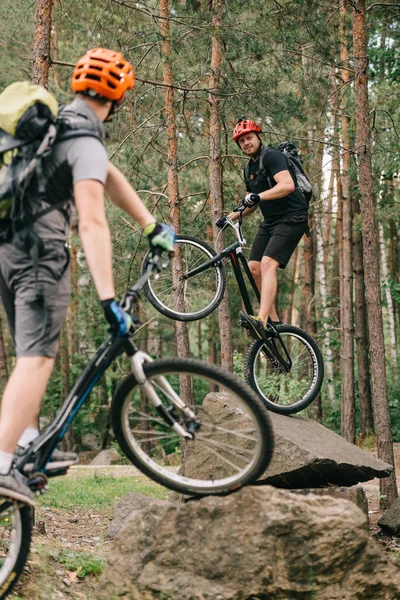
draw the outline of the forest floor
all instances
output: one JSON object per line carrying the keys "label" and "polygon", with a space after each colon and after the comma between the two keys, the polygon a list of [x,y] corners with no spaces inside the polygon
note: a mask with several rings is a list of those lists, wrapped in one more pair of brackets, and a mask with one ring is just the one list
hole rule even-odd
{"label": "forest floor", "polygon": [[[166,497],[168,491],[152,482],[133,467],[119,465],[107,467],[78,466],[71,468],[67,477],[51,480],[48,493],[41,498],[35,513],[35,527],[31,551],[26,570],[12,596],[13,600],[93,600],[99,577],[113,542],[107,536],[108,528],[113,515],[115,505],[124,494],[133,491],[162,499]],[[369,515],[371,535],[384,550],[400,554],[400,538],[393,538],[382,532],[377,523],[381,515],[379,508],[379,480],[374,480],[363,484],[369,503]],[[395,456],[396,468],[400,484],[400,443],[395,445]]]}

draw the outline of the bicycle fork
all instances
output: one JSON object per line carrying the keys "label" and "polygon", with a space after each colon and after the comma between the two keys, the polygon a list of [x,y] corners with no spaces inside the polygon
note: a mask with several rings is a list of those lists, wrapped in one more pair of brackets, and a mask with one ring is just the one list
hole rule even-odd
{"label": "bicycle fork", "polygon": [[[139,350],[131,358],[132,370],[135,377],[149,401],[168,425],[170,425],[181,438],[194,439],[194,430],[198,429],[198,424],[196,416],[189,406],[186,405],[172,387],[164,376],[158,376],[154,378],[157,385],[170,401],[173,405],[170,410],[165,409],[153,385],[148,381],[143,369],[144,362],[153,362],[153,359],[147,354]],[[173,416],[173,407],[178,408],[192,423],[191,427],[192,432],[186,430]]]}

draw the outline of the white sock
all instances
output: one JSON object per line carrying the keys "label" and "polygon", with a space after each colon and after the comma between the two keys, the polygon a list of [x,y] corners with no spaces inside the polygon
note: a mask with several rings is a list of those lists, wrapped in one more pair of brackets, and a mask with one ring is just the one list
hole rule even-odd
{"label": "white sock", "polygon": [[10,471],[13,459],[13,454],[5,453],[7,452],[0,451],[0,475],[7,475]]}
{"label": "white sock", "polygon": [[20,438],[18,442],[18,446],[22,447],[26,447],[29,444],[35,439],[39,436],[39,430],[36,428],[29,428],[25,429]]}

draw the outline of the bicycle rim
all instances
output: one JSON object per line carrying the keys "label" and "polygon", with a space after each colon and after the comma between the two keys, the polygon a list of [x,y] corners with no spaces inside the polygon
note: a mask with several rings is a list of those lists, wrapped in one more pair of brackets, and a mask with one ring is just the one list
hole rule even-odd
{"label": "bicycle rim", "polygon": [[[151,405],[133,376],[129,377],[118,390],[113,411],[114,430],[123,450],[130,460],[153,479],[174,490],[188,494],[224,493],[256,480],[264,471],[272,455],[272,434],[267,412],[252,391],[240,381],[216,367],[190,360],[167,359],[154,362],[145,366],[146,379],[153,385],[164,407],[171,411],[171,400],[162,388],[160,376],[165,377],[182,399],[193,408],[199,423],[192,440],[183,440],[160,416],[159,411]],[[175,407],[172,411],[173,418],[188,430],[192,423]]]}
{"label": "bicycle rim", "polygon": [[21,508],[20,504],[16,503],[11,503],[8,507],[0,513],[0,599],[6,598],[11,591],[18,579],[22,571],[29,553],[31,534],[31,512],[30,508],[25,506]]}
{"label": "bicycle rim", "polygon": [[248,382],[264,402],[269,410],[284,414],[291,414],[304,409],[314,400],[321,388],[323,373],[323,364],[317,348],[302,334],[301,330],[293,331],[279,329],[279,333],[291,359],[291,366],[290,371],[286,371],[283,367],[274,360],[274,353],[278,352],[286,363],[287,358],[279,339],[273,340],[273,351],[260,342],[256,342],[251,346],[246,360],[245,371],[245,377]]}
{"label": "bicycle rim", "polygon": [[[225,287],[224,271],[221,263],[212,266],[203,272],[185,279],[183,276],[215,256],[215,252],[205,244],[187,236],[178,236],[174,254],[167,267],[150,278],[145,288],[146,295],[155,308],[165,315],[176,320],[189,321],[200,319],[211,313],[218,305],[222,298]],[[182,265],[181,277],[173,276],[174,269],[176,269],[180,260]]]}

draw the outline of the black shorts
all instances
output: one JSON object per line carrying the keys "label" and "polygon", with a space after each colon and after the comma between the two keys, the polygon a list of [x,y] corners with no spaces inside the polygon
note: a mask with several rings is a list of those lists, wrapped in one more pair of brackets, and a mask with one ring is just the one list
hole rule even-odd
{"label": "black shorts", "polygon": [[289,222],[282,222],[274,224],[261,223],[255,239],[253,243],[249,260],[260,262],[265,255],[276,260],[280,263],[280,268],[285,268],[290,258],[301,239],[307,231],[308,223],[306,216],[303,221],[296,215],[295,218],[288,217]]}

